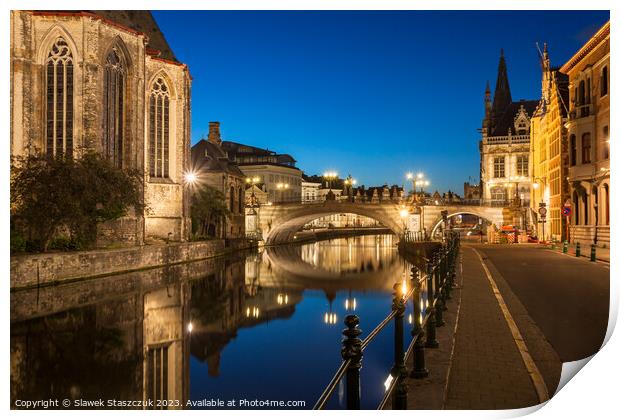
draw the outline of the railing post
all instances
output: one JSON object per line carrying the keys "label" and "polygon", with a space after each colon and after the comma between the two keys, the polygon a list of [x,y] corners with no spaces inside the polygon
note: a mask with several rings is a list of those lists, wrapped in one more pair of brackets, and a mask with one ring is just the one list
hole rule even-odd
{"label": "railing post", "polygon": [[451,285],[450,281],[451,277],[451,261],[450,244],[451,240],[447,242],[443,249],[442,249],[445,261],[444,262],[444,275],[445,273],[444,282],[444,299],[447,300],[452,299],[450,294],[451,290]]}
{"label": "railing post", "polygon": [[415,341],[413,348],[413,368],[410,376],[417,379],[428,377],[428,371],[425,366],[425,351],[422,339],[424,336],[424,332],[422,328],[420,319],[421,315],[420,287],[419,274],[418,269],[413,266],[411,270],[412,278],[413,327],[412,325],[411,335]]}
{"label": "railing post", "polygon": [[341,355],[344,360],[351,360],[347,369],[346,374],[347,409],[360,409],[361,396],[360,379],[360,373],[362,357],[362,352],[361,347],[362,341],[359,337],[362,331],[358,328],[359,324],[359,317],[355,315],[346,315],[344,322],[347,328],[342,331],[345,337],[342,341]]}
{"label": "railing post", "polygon": [[[443,306],[441,294],[441,281],[440,256],[439,252],[435,252],[433,255],[434,276],[434,291],[433,300],[437,300],[434,306],[436,317],[436,326],[440,327],[444,325],[443,316]],[[433,279],[429,280],[433,281]]]}
{"label": "railing post", "polygon": [[407,409],[407,385],[406,383],[407,371],[404,358],[404,341],[403,336],[404,330],[403,321],[404,323],[405,305],[403,298],[403,291],[401,282],[396,282],[394,286],[394,296],[392,306],[392,310],[397,312],[394,318],[394,365],[391,372],[392,377],[397,381],[392,400],[392,408],[400,410]]}
{"label": "railing post", "polygon": [[426,268],[427,276],[426,274],[427,296],[428,305],[426,309],[428,315],[428,319],[426,325],[426,339],[425,346],[431,348],[436,348],[440,345],[436,339],[436,320],[434,302],[433,272],[434,268],[432,263],[430,260],[427,264]]}

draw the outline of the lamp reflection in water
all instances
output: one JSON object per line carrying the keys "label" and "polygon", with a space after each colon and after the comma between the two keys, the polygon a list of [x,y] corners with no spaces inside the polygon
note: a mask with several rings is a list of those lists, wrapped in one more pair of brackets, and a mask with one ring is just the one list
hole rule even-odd
{"label": "lamp reflection in water", "polygon": [[329,304],[329,311],[324,314],[324,323],[328,325],[335,325],[337,322],[337,314],[333,311],[332,307],[335,296],[336,295],[331,292],[326,292]]}
{"label": "lamp reflection in water", "polygon": [[277,296],[277,301],[278,305],[283,305],[288,304],[288,294],[279,293]]}
{"label": "lamp reflection in water", "polygon": [[247,307],[246,310],[246,317],[249,318],[259,318],[260,314],[260,310],[258,307],[254,306],[252,307]]}

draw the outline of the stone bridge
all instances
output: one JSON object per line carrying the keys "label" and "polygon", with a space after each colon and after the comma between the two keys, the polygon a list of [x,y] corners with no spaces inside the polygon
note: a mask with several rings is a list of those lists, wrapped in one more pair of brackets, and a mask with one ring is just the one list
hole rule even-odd
{"label": "stone bridge", "polygon": [[[325,202],[304,204],[299,203],[274,205],[261,207],[260,214],[260,227],[263,233],[263,238],[267,244],[283,243],[292,241],[295,234],[306,224],[315,219],[333,214],[352,213],[371,218],[388,228],[396,234],[403,234],[405,224],[400,212],[406,207],[402,204],[392,202],[384,203],[366,203],[326,201]],[[514,208],[449,204],[447,205],[430,205],[422,206],[423,222],[427,232],[432,235],[441,222],[441,211],[448,210],[448,217],[460,214],[472,214],[484,219],[498,226],[514,223]]]}

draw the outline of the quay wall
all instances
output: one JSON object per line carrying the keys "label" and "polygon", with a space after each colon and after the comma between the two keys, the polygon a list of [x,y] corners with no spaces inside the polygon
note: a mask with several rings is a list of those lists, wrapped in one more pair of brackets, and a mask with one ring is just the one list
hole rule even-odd
{"label": "quay wall", "polygon": [[227,241],[218,239],[207,241],[176,243],[133,247],[110,250],[99,250],[34,254],[11,256],[11,263],[10,284],[11,290],[52,285],[71,281],[175,264],[214,257],[235,250],[250,248],[253,244],[247,240]]}

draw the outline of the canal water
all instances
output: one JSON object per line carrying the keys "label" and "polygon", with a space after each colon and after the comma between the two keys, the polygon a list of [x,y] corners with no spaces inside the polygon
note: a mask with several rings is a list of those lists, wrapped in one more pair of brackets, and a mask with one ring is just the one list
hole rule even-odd
{"label": "canal water", "polygon": [[[73,408],[75,400],[114,400],[123,401],[166,400],[165,406],[185,405],[189,399],[203,408],[261,408],[262,401],[303,401],[300,407],[289,407],[311,409],[341,362],[340,349],[344,317],[352,312],[361,318],[362,339],[390,313],[393,285],[409,273],[411,265],[399,254],[394,235],[368,235],[297,245],[282,246],[207,260],[11,294],[11,402],[15,408],[17,400],[69,399]],[[391,322],[365,350],[361,372],[362,408],[375,409],[382,399],[393,360],[393,330]],[[341,382],[326,408],[345,408],[345,386]],[[405,320],[405,346],[410,340],[411,304],[408,302]]]}

